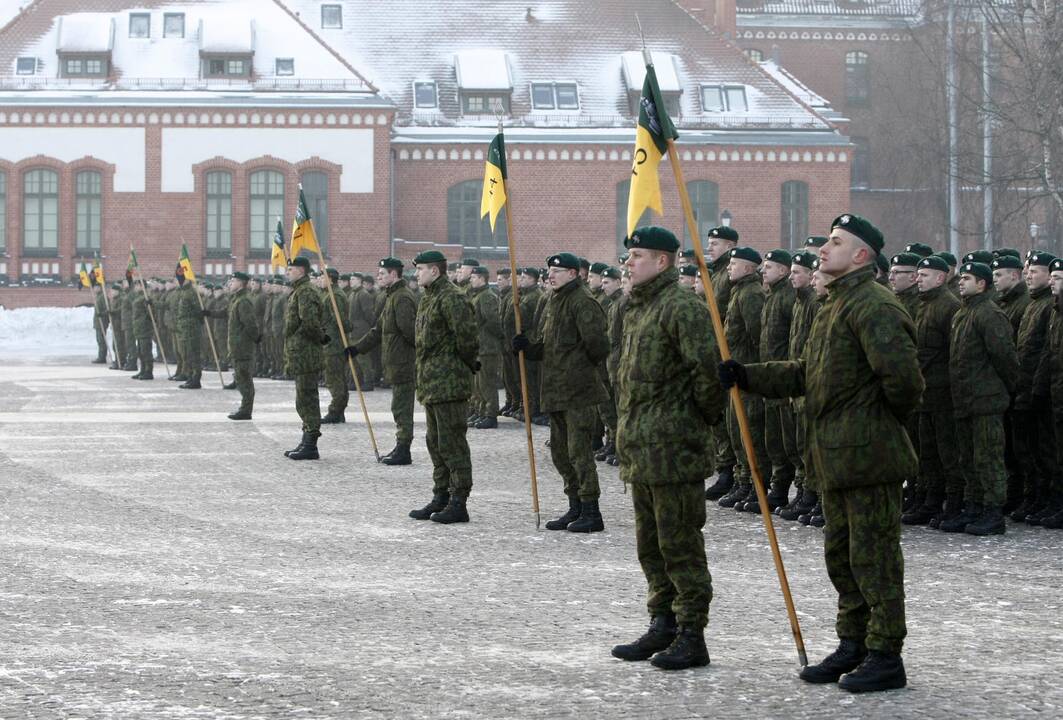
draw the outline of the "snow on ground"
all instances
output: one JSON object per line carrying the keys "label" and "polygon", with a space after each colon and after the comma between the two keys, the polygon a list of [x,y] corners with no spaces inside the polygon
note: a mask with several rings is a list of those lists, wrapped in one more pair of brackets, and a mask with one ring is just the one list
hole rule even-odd
{"label": "snow on ground", "polygon": [[96,342],[93,327],[93,309],[89,307],[75,308],[28,308],[12,310],[0,310],[0,360],[42,360],[47,358],[80,355],[90,359],[96,355]]}

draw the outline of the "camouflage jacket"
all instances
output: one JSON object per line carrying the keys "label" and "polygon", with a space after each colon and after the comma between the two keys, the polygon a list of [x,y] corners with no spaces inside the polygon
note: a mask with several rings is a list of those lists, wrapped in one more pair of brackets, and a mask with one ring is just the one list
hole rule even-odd
{"label": "camouflage jacket", "polygon": [[725,322],[725,335],[732,358],[741,363],[759,362],[760,356],[761,320],[765,297],[760,275],[756,273],[750,273],[731,285],[731,294]]}
{"label": "camouflage jacket", "polygon": [[618,380],[617,376],[622,350],[622,343],[624,328],[624,319],[629,298],[622,294],[610,306],[607,313],[608,327],[608,334],[610,346],[610,351],[606,364],[610,383],[615,389]]}
{"label": "camouflage jacket", "polygon": [[333,294],[339,314],[343,324],[343,336],[339,331],[336,320],[336,313],[333,308],[326,289],[320,289],[319,294],[321,299],[323,315],[323,327],[325,332],[329,337],[329,343],[324,347],[324,352],[332,356],[343,354],[345,346],[343,340],[344,335],[348,343],[353,342],[352,330],[349,319],[349,310],[347,296],[337,288],[333,288]]}
{"label": "camouflage jacket", "polygon": [[[503,340],[503,348],[507,347],[511,338],[516,334],[516,316],[513,303],[512,290],[507,290],[499,294],[499,311],[500,323]],[[524,323],[524,319],[522,316],[522,327]]]}
{"label": "camouflage jacket", "polygon": [[605,294],[604,292],[596,299],[602,307],[608,317],[611,306],[623,296],[622,290],[618,289],[611,294]]}
{"label": "camouflage jacket", "polygon": [[468,400],[471,394],[474,366],[478,353],[478,334],[471,304],[458,288],[442,275],[426,288],[417,310],[415,325],[416,385],[418,400],[423,404],[463,401]]}
{"label": "camouflage jacket", "polygon": [[530,337],[533,332],[537,329],[536,322],[536,312],[539,302],[543,295],[542,291],[537,285],[532,287],[520,290],[519,301],[523,332]]}
{"label": "camouflage jacket", "polygon": [[481,288],[468,288],[467,296],[472,304],[478,331],[479,352],[481,356],[494,355],[501,355],[503,348],[503,338],[499,302],[498,296],[486,285]]}
{"label": "camouflage jacket", "polygon": [[621,360],[617,371],[618,405],[617,448],[623,482],[654,485],[701,481],[710,462],[710,426],[717,423],[725,406],[726,396],[717,378],[716,370],[719,354],[708,309],[703,299],[678,284],[678,270],[670,267],[652,280],[632,288],[624,310]]}
{"label": "camouflage jacket", "polygon": [[196,288],[191,282],[185,281],[176,292],[177,298],[175,316],[178,330],[183,336],[190,337],[195,333],[201,333],[203,326],[203,318],[201,314],[201,309],[196,293]]}
{"label": "camouflage jacket", "polygon": [[373,295],[362,287],[352,288],[349,300],[349,316],[351,332],[354,337],[362,337],[375,325],[375,305]]}
{"label": "camouflage jacket", "polygon": [[1030,302],[1029,292],[1024,282],[1020,281],[1006,292],[995,294],[995,303],[1005,314],[1012,327],[1012,339],[1017,339],[1019,328],[1025,311]]}
{"label": "camouflage jacket", "polygon": [[109,319],[107,307],[107,301],[104,296],[105,289],[95,295],[94,304],[94,323],[96,319],[102,319],[103,324],[106,325],[109,323]]}
{"label": "camouflage jacket", "polygon": [[959,280],[958,276],[954,276],[945,283],[948,289],[958,300],[960,299],[959,288],[958,286]]}
{"label": "camouflage jacket", "polygon": [[915,320],[920,304],[918,285],[914,284],[907,289],[895,295],[909,314],[912,319]]}
{"label": "camouflage jacket", "polygon": [[132,294],[131,305],[131,309],[132,329],[133,337],[139,340],[144,339],[151,339],[153,334],[153,327],[148,310],[148,299],[142,291],[138,290]]}
{"label": "camouflage jacket", "polygon": [[805,287],[795,291],[795,299],[790,327],[787,359],[798,359],[807,341],[811,328],[812,323],[822,304],[811,287]]}
{"label": "camouflage jacket", "polygon": [[785,360],[789,358],[789,336],[797,295],[787,276],[766,289],[766,297],[762,309],[759,354],[760,361]]}
{"label": "camouflage jacket", "polygon": [[1033,382],[1032,395],[1050,399],[1053,413],[1056,418],[1063,418],[1063,308],[1059,298],[1053,296],[1052,309],[1047,338],[1038,365]]}
{"label": "camouflage jacket", "polygon": [[169,291],[164,301],[167,309],[166,315],[170,323],[171,330],[176,334],[182,337],[187,333],[182,327],[179,317],[179,311],[182,295],[183,285],[179,285]]}
{"label": "camouflage jacket", "polygon": [[322,305],[320,295],[315,287],[311,285],[308,277],[304,276],[292,284],[292,292],[288,299],[285,310],[283,357],[285,373],[292,376],[319,373],[323,366],[323,351],[322,344],[325,334],[322,324]]}
{"label": "camouflage jacket", "polygon": [[546,413],[596,405],[609,398],[598,369],[608,356],[609,350],[605,313],[590,293],[585,283],[578,277],[551,293],[544,309],[541,323],[526,352],[527,359],[541,361],[540,408]]}
{"label": "camouflage jacket", "polygon": [[139,293],[139,289],[135,291],[131,288],[127,288],[122,291],[121,299],[122,321],[122,330],[130,336],[134,336],[133,317],[133,302],[135,293]]}
{"label": "camouflage jacket", "polygon": [[271,309],[270,328],[272,336],[279,339],[284,337],[285,322],[286,310],[290,295],[282,292],[274,296]]}
{"label": "camouflage jacket", "polygon": [[949,371],[951,332],[953,319],[961,304],[946,287],[942,286],[919,295],[920,304],[915,317],[917,348],[921,371],[925,386],[920,408],[927,411],[947,410],[952,408]]}
{"label": "camouflage jacket", "polygon": [[227,343],[230,356],[233,360],[249,360],[254,356],[255,345],[261,338],[258,320],[254,306],[255,302],[254,298],[248,290],[244,289],[231,296],[228,308],[227,325]]}
{"label": "camouflage jacket", "polygon": [[706,265],[709,272],[713,293],[722,321],[726,321],[726,317],[732,293],[732,284],[728,275],[727,270],[730,258],[728,253]]}
{"label": "camouflage jacket", "polygon": [[1030,292],[1030,301],[1026,308],[1020,324],[1016,346],[1019,363],[1022,370],[1016,392],[1015,403],[1016,409],[1029,410],[1032,404],[1031,390],[1034,376],[1047,342],[1049,327],[1053,313],[1053,298],[1049,285]]}
{"label": "camouflage jacket", "polygon": [[833,490],[882,484],[899,484],[917,472],[916,454],[903,425],[918,403],[924,385],[919,370],[913,322],[893,293],[874,281],[874,267],[864,266],[834,280],[829,287],[829,295],[816,317],[801,359],[746,366],[750,391],[769,397],[804,396],[808,457],[812,463],[809,473],[819,479],[822,489]]}
{"label": "camouflage jacket", "polygon": [[356,340],[355,345],[360,352],[367,352],[378,346],[382,346],[382,363],[385,382],[393,384],[414,382],[416,359],[415,355],[417,300],[401,279],[388,287],[384,293],[385,303],[381,317],[368,333]]}
{"label": "camouflage jacket", "polygon": [[1014,342],[1011,325],[1006,316],[987,293],[963,298],[961,307],[954,316],[950,336],[950,356],[949,365],[953,412],[956,417],[1002,414],[1008,409],[1021,372]]}

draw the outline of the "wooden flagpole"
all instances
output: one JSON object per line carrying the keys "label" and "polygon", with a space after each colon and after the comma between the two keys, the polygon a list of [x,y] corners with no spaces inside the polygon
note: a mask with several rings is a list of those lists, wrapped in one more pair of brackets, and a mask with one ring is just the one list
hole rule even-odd
{"label": "wooden flagpole", "polygon": [[[225,389],[225,382],[215,344],[209,320],[205,316],[203,319],[207,333],[209,343],[215,363],[222,389]],[[194,293],[197,299],[201,312],[206,310],[202,298],[198,293],[197,288],[198,284],[193,273],[193,277],[191,281]],[[183,237],[182,239],[182,245],[186,247]]]}
{"label": "wooden flagpole", "polygon": [[[155,337],[168,377],[170,376],[170,371],[166,357],[165,349],[161,341],[161,337],[154,316],[152,309],[151,299],[148,295],[143,277],[138,264],[135,268],[137,277],[143,293],[146,299],[146,305],[153,329]],[[131,243],[130,247],[131,253],[135,252]]]}

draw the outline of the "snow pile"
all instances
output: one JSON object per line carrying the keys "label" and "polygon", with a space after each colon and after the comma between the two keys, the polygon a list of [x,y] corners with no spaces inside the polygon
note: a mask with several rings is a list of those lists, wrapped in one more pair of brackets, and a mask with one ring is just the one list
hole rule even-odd
{"label": "snow pile", "polygon": [[112,51],[114,28],[114,20],[106,15],[87,13],[59,19],[59,31],[58,50],[65,52],[79,52],[100,53]]}
{"label": "snow pile", "polygon": [[96,357],[96,342],[93,327],[93,308],[80,308],[28,308],[12,310],[0,310],[0,359],[33,359],[62,356]]}

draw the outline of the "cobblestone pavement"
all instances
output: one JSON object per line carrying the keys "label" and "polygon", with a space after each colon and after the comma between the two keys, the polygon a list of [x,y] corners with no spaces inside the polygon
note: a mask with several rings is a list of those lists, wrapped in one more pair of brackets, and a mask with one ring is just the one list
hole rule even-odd
{"label": "cobblestone pavement", "polygon": [[[610,645],[636,637],[644,627],[644,583],[634,554],[632,513],[614,468],[600,466],[607,532],[589,537],[536,530],[530,507],[523,429],[507,419],[497,431],[470,431],[475,478],[468,526],[445,527],[405,517],[430,495],[430,466],[419,423],[412,467],[388,468],[374,463],[365,426],[351,409],[348,424],[324,431],[321,462],[292,463],[281,455],[299,436],[290,383],[259,381],[254,423],[231,423],[223,415],[236,407],[236,394],[218,389],[217,374],[204,374],[204,391],[180,391],[169,381],[134,382],[123,373],[73,363],[0,367],[0,718],[260,718],[435,717],[728,718],[1061,717],[1063,533],[1014,526],[1004,538],[978,539],[910,528],[904,535],[909,617],[908,690],[867,697],[802,682],[760,518],[711,506],[706,538],[715,587],[708,638],[713,663],[706,669],[672,674],[610,658]],[[810,655],[814,660],[833,648],[833,594],[821,563],[821,532],[783,523],[777,528]],[[564,506],[559,479],[550,467],[543,428],[535,428],[544,523]],[[393,446],[387,391],[366,394],[382,452]]]}

